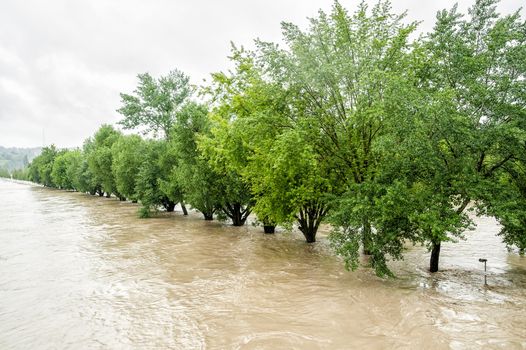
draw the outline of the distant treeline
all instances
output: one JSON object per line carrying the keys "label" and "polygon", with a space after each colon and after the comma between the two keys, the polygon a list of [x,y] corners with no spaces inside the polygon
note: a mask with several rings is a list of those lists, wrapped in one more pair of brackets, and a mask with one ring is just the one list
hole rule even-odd
{"label": "distant treeline", "polygon": [[[404,24],[403,17],[392,13],[389,2],[381,1],[369,9],[363,1],[352,14],[336,2],[330,13],[319,12],[305,31],[290,23],[283,24],[285,47],[257,40],[253,52],[233,47],[231,58],[235,68],[230,72],[212,74],[212,82],[198,90],[189,85],[189,77],[177,70],[159,78],[140,73],[135,92],[121,95],[122,127],[141,130],[147,138],[124,134],[105,124],[77,150],[60,150],[49,146],[29,165],[29,179],[47,186],[140,202],[140,215],[146,217],[160,207],[172,212],[176,203],[187,204],[211,220],[215,215],[231,219],[233,225],[242,225],[252,211],[270,233],[277,224],[289,229],[296,224],[308,242],[315,242],[318,226],[325,221],[334,228],[329,240],[348,268],[357,268],[360,250],[371,256],[371,264],[379,276],[391,275],[386,261],[402,258],[406,242],[425,245],[431,250],[430,271],[437,271],[441,242],[459,239],[472,224],[466,208],[495,216],[504,227],[500,233],[508,246],[518,246],[522,254],[526,244],[526,24],[517,13],[502,18],[495,11],[495,0],[478,0],[464,17],[454,9],[439,12],[433,32],[410,41],[417,24]],[[194,93],[200,93],[202,104],[194,101]]]}

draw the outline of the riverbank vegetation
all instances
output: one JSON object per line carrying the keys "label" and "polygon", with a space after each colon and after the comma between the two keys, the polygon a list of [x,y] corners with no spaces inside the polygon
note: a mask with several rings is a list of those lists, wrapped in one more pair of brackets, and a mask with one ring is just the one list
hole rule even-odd
{"label": "riverbank vegetation", "polygon": [[309,243],[315,242],[319,225],[326,222],[333,227],[329,242],[351,270],[358,266],[360,251],[371,256],[371,265],[379,276],[391,275],[387,261],[402,258],[406,243],[426,245],[430,251],[430,272],[438,271],[441,242],[458,240],[472,224],[466,208],[496,216],[503,227],[501,234],[506,245],[518,247],[523,254],[526,245],[526,24],[518,13],[499,17],[493,0],[477,0],[467,15],[458,14],[456,7],[439,12],[433,32],[416,38],[417,23],[404,23],[404,16],[392,13],[389,2],[381,1],[370,8],[363,2],[351,13],[336,1],[330,13],[319,12],[304,30],[291,23],[283,23],[283,45],[256,40],[255,50],[232,47],[232,71],[214,73],[208,85],[198,89],[190,85],[190,78],[178,69],[158,78],[140,73],[135,91],[121,94],[121,126],[139,133],[126,136],[112,125],[104,125],[77,150],[60,150],[51,145],[29,164],[28,178],[45,186],[140,202],[140,216],[147,217],[161,208],[172,212],[178,202],[186,215],[186,204],[203,214],[204,219],[228,218],[234,226],[243,225],[252,212],[269,233],[278,225],[289,229],[296,225]]}

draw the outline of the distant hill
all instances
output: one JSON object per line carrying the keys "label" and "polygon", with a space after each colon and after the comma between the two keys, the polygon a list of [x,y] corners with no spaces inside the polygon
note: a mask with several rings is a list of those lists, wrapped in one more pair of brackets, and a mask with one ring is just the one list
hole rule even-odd
{"label": "distant hill", "polygon": [[31,148],[8,148],[0,146],[0,169],[4,169],[10,171],[23,168],[37,156],[41,153],[41,147]]}

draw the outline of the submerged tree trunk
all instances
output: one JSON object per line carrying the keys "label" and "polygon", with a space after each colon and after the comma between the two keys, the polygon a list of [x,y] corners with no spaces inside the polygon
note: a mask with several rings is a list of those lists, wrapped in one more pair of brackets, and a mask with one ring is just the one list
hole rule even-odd
{"label": "submerged tree trunk", "polygon": [[430,272],[437,272],[438,270],[439,262],[439,258],[441,246],[440,242],[437,243],[435,242],[432,243],[432,248],[430,260]]}
{"label": "submerged tree trunk", "polygon": [[268,217],[264,217],[262,221],[263,221],[263,226],[265,235],[266,234],[271,234],[275,233],[275,229],[276,225],[273,224],[271,220],[268,219]]}
{"label": "submerged tree trunk", "polygon": [[273,225],[265,225],[263,227],[264,229],[264,233],[267,234],[274,234],[275,232],[275,227],[277,226]]}
{"label": "submerged tree trunk", "polygon": [[299,214],[296,218],[299,224],[299,229],[303,234],[305,238],[307,243],[312,243],[316,242],[316,234],[320,224],[327,212],[327,208],[322,204],[316,202],[316,203],[306,205],[300,209]]}
{"label": "submerged tree trunk", "polygon": [[525,254],[525,248],[519,248],[519,254],[520,256],[524,256]]}
{"label": "submerged tree trunk", "polygon": [[161,200],[162,207],[163,206],[167,212],[173,212],[176,205],[176,203],[170,200],[165,197]]}
{"label": "submerged tree trunk", "polygon": [[175,203],[171,201],[167,201],[164,206],[167,212],[173,212],[175,208],[176,203]]}
{"label": "submerged tree trunk", "polygon": [[107,198],[111,198],[111,193],[107,192],[105,196]]}
{"label": "submerged tree trunk", "polygon": [[101,188],[97,188],[99,189],[96,189],[96,193],[97,193],[99,197],[103,197],[104,196],[104,192]]}
{"label": "submerged tree trunk", "polygon": [[209,221],[213,220],[213,213],[211,212],[203,212],[204,218],[205,220]]}
{"label": "submerged tree trunk", "polygon": [[185,202],[180,202],[180,205],[183,212],[183,215],[187,216],[188,214],[187,208],[186,207],[184,203]]}
{"label": "submerged tree trunk", "polygon": [[244,208],[240,203],[234,203],[232,204],[228,203],[223,206],[223,210],[226,215],[232,220],[232,226],[243,226],[251,211],[250,205],[248,205]]}
{"label": "submerged tree trunk", "polygon": [[119,200],[120,201],[126,201],[126,200],[125,196],[118,192],[115,192],[115,194]]}

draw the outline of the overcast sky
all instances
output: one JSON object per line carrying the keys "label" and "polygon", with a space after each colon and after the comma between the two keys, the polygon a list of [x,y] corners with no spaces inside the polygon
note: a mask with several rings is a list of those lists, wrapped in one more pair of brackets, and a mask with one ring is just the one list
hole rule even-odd
{"label": "overcast sky", "polygon": [[[87,1],[65,0],[0,0],[0,146],[28,147],[54,143],[59,147],[80,146],[85,138],[93,134],[102,123],[115,123],[121,118],[115,110],[120,106],[119,92],[132,93],[137,82],[136,73],[148,72],[156,76],[177,68],[190,75],[194,84],[200,84],[212,72],[229,69],[228,58],[230,42],[250,47],[254,38],[279,42],[281,37],[280,21],[289,21],[305,27],[307,17],[316,15],[318,9],[330,11],[332,0],[225,0],[221,1],[205,0],[93,0]],[[426,32],[432,29],[437,10],[451,7],[456,1],[393,0],[393,8],[397,13],[408,10],[408,20],[423,20],[419,30]],[[499,13],[509,13],[519,8],[523,1],[505,0],[499,4]],[[358,0],[340,0],[347,9],[354,10]],[[464,11],[471,5],[472,1],[461,0],[458,7]]]}

